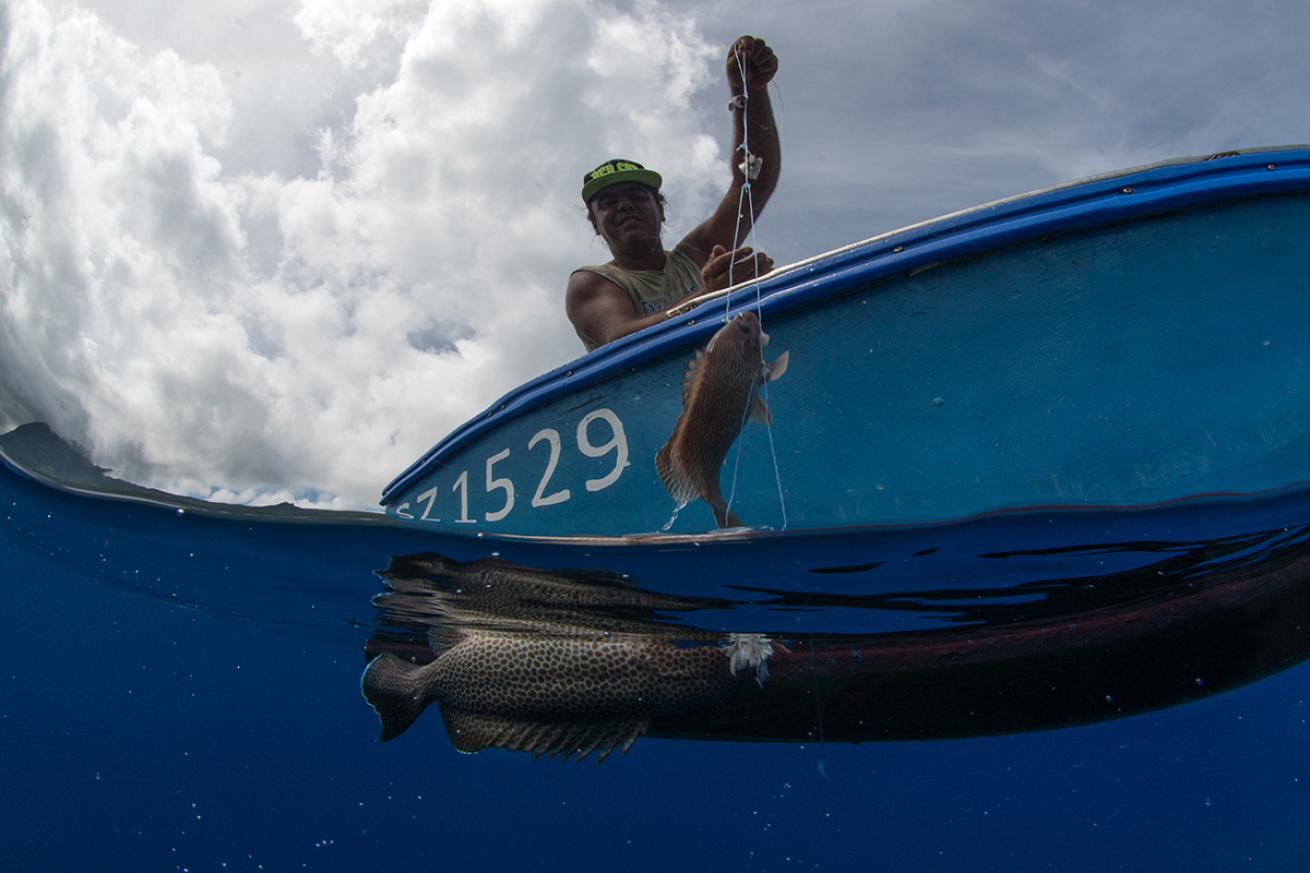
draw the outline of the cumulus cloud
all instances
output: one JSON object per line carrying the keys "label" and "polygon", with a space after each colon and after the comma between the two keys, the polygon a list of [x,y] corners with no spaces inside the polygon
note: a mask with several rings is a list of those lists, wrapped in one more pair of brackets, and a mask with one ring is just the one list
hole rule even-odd
{"label": "cumulus cloud", "polygon": [[925,0],[875,3],[762,4],[733,0],[236,0],[223,4],[122,0],[10,0],[0,11],[0,426],[41,418],[121,475],[159,487],[231,500],[311,499],[342,506],[371,506],[382,484],[442,435],[517,383],[580,352],[562,311],[563,283],[573,266],[609,258],[589,230],[577,193],[582,174],[607,156],[627,156],[658,167],[665,177],[672,240],[706,215],[728,179],[721,52],[743,30],[767,36],[783,60],[774,99],[782,131],[786,169],[757,241],[782,263],[985,200],[1162,157],[1307,139],[1299,97],[1310,66],[1299,37],[1310,24],[1310,6],[1291,0],[1259,0],[1238,29],[1218,0],[1155,3]]}
{"label": "cumulus cloud", "polygon": [[292,19],[314,51],[332,56],[347,67],[361,67],[373,60],[370,56],[374,52],[392,50],[405,41],[416,25],[423,20],[426,2],[421,0],[303,0]]}
{"label": "cumulus cloud", "polygon": [[[579,348],[561,312],[562,286],[570,268],[598,257],[575,194],[583,171],[612,152],[644,157],[671,174],[670,196],[682,214],[702,213],[725,180],[725,160],[690,99],[712,80],[718,51],[697,34],[694,21],[643,3],[621,10],[578,0],[482,2],[327,4],[307,0],[290,16],[310,45],[350,67],[388,39],[403,47],[390,79],[358,95],[346,122],[316,130],[314,174],[231,172],[219,160],[239,112],[218,69],[166,50],[145,51],[90,11],[20,2],[12,7],[2,80],[0,268],[4,277],[0,401],[7,423],[40,417],[126,477],[191,493],[250,499],[258,493],[327,494],[341,505],[370,505],[384,482],[436,439],[517,382],[576,355]],[[616,67],[614,53],[630,58],[641,47],[641,63]],[[364,22],[346,40],[347,21]]]}

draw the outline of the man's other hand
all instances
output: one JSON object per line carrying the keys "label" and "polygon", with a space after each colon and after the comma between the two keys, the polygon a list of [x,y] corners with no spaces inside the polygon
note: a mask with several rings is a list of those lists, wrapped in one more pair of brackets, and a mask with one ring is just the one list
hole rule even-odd
{"label": "man's other hand", "polygon": [[773,259],[763,252],[754,252],[751,247],[742,247],[729,251],[719,244],[712,247],[709,258],[700,272],[706,292],[726,289],[732,285],[764,275],[773,270]]}

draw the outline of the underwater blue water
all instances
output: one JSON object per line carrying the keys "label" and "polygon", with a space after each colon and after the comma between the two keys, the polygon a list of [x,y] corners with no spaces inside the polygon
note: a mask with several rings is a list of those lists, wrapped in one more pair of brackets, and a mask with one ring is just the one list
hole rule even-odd
{"label": "underwater blue water", "polygon": [[[392,742],[379,742],[377,717],[359,694],[365,647],[378,620],[379,577],[390,556],[457,546],[472,557],[479,543],[444,544],[429,535],[395,526],[264,522],[254,515],[229,519],[56,491],[0,466],[0,569],[6,590],[0,650],[0,868],[17,871],[114,870],[255,871],[402,869],[670,870],[1160,871],[1303,870],[1310,860],[1310,668],[1305,663],[1195,702],[1074,728],[967,739],[852,744],[707,742],[646,737],[605,761],[563,762],[495,749],[465,756],[454,749],[434,708]],[[779,612],[770,619],[846,627],[876,618],[836,606],[812,614]],[[714,596],[725,594],[718,582],[683,578],[683,593],[702,585]],[[839,574],[821,577],[849,594],[857,582]]]}

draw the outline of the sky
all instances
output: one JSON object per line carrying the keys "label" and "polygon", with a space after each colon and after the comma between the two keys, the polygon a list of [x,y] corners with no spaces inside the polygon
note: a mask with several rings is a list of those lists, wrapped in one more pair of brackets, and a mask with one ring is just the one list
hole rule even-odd
{"label": "sky", "polygon": [[563,310],[563,288],[573,267],[608,260],[577,196],[583,174],[608,157],[630,157],[662,172],[669,205],[666,245],[707,216],[728,185],[730,119],[723,61],[732,38],[747,32],[768,40],[781,62],[771,97],[782,135],[783,178],[756,230],[756,244],[782,265],[938,215],[1077,178],[1171,158],[1237,148],[1310,142],[1310,117],[1303,98],[1310,78],[1310,5],[1300,0],[1122,2],[1118,0],[819,0],[810,3],[559,0],[0,0],[0,429],[43,420],[117,476],[166,490],[224,501],[374,510],[382,487],[433,443],[516,385],[582,354]]}

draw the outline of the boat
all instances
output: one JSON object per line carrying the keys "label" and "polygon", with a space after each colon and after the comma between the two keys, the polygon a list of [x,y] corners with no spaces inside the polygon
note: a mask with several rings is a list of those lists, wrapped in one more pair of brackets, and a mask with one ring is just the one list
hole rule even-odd
{"label": "boat", "polygon": [[[1150,507],[1213,496],[1272,494],[1310,480],[1310,298],[1310,145],[1223,152],[1111,173],[967,209],[841,248],[674,310],[663,323],[612,343],[522,385],[440,441],[385,488],[381,501],[389,517],[427,530],[496,537],[596,538],[767,537],[780,534],[947,523],[995,513]],[[719,332],[752,327],[758,321],[758,364],[740,433],[729,432],[716,483],[682,481],[659,458],[676,431],[693,440],[705,422],[691,421],[689,381],[709,368],[706,350]]]}

